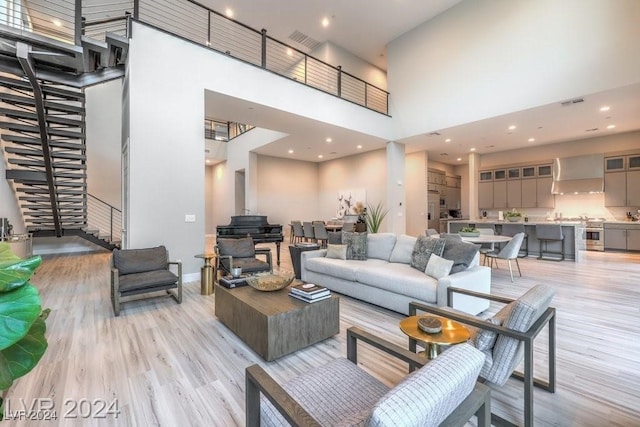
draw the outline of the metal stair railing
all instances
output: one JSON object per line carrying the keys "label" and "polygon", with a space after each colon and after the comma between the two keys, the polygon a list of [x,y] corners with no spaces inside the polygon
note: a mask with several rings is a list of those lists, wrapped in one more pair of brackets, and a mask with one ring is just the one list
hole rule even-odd
{"label": "metal stair railing", "polygon": [[121,210],[91,194],[87,194],[88,205],[88,228],[98,230],[98,237],[111,243],[120,242],[122,223],[122,214]]}

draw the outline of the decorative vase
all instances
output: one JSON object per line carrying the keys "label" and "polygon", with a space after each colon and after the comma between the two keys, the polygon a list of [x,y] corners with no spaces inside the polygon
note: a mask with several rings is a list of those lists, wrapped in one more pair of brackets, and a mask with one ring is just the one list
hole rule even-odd
{"label": "decorative vase", "polygon": [[510,222],[517,222],[521,220],[521,217],[519,216],[510,216],[506,219]]}

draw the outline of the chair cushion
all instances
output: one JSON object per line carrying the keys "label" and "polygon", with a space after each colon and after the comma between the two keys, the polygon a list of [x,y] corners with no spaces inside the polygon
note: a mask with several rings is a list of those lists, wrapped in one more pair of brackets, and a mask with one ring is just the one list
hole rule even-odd
{"label": "chair cushion", "polygon": [[369,233],[367,236],[367,258],[374,258],[389,261],[392,252],[396,242],[396,235],[393,233]]}
{"label": "chair cushion", "polygon": [[366,425],[374,427],[389,426],[437,426],[459,406],[473,390],[485,357],[480,351],[467,344],[461,344],[450,348],[422,368],[409,375],[376,403]]}
{"label": "chair cushion", "polygon": [[120,292],[129,292],[146,289],[151,289],[157,287],[164,288],[177,282],[178,278],[175,274],[168,270],[157,270],[144,272],[128,274],[119,276],[119,286]]}
{"label": "chair cushion", "polygon": [[217,240],[218,249],[220,254],[235,257],[244,258],[255,257],[255,247],[253,239],[250,237],[245,238],[234,239],[222,238]]}
{"label": "chair cushion", "polygon": [[[362,425],[369,415],[372,407],[390,389],[381,382],[356,366],[345,358],[339,358],[317,368],[312,369],[282,385],[284,389],[322,425],[331,426]],[[289,426],[285,419],[280,415],[266,398],[261,396],[261,426]]]}
{"label": "chair cushion", "polygon": [[446,239],[432,238],[424,236],[419,236],[417,239],[412,252],[410,266],[422,272],[424,272],[427,266],[430,256],[434,254],[441,256],[444,250]]}
{"label": "chair cushion", "polygon": [[[471,335],[471,340],[476,348],[482,351],[491,350],[494,346],[497,339],[498,334],[493,331],[482,329],[476,329],[475,333]],[[495,317],[485,320],[495,326],[500,326],[502,323],[502,319]]]}
{"label": "chair cushion", "polygon": [[468,269],[471,265],[474,258],[479,251],[479,246],[477,245],[461,241],[459,237],[448,236],[444,237],[446,241],[442,257],[446,259],[454,261],[450,274],[454,274],[461,271]]}
{"label": "chair cushion", "polygon": [[112,256],[112,265],[118,269],[120,275],[139,273],[149,271],[167,269],[167,251],[164,245],[152,248],[138,249],[114,250]]}
{"label": "chair cushion", "polygon": [[367,233],[350,232],[346,232],[342,231],[342,243],[347,245],[347,260],[367,260]]}
{"label": "chair cushion", "polygon": [[412,236],[402,234],[398,236],[389,260],[391,262],[397,263],[410,264],[411,260],[411,257],[417,238]]}
{"label": "chair cushion", "polygon": [[[271,270],[270,265],[266,262],[253,257],[244,258],[240,257],[233,257],[233,267],[238,267],[242,268],[243,273],[262,272]],[[228,272],[230,271],[230,259],[221,259],[221,263],[224,270]]]}

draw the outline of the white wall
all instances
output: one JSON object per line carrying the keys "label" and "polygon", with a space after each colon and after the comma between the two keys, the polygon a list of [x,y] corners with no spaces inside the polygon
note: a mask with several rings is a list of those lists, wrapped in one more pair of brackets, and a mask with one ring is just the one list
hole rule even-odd
{"label": "white wall", "polygon": [[390,113],[394,118],[397,139],[534,107],[640,82],[640,56],[637,49],[640,44],[640,3],[636,0],[547,0],[525,1],[501,0],[473,0],[463,2],[393,41],[387,47]]}

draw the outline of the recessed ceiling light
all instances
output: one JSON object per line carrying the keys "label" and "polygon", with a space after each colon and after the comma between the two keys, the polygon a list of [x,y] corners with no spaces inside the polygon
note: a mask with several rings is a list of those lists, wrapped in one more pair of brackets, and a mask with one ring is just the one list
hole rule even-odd
{"label": "recessed ceiling light", "polygon": [[610,106],[604,106],[600,108],[600,110],[601,112],[605,112],[610,110]]}
{"label": "recessed ceiling light", "polygon": [[205,161],[207,164],[211,163],[211,160],[210,159],[206,159]]}
{"label": "recessed ceiling light", "polygon": [[608,124],[607,129],[614,129],[616,126],[612,124],[613,125],[609,125]]}
{"label": "recessed ceiling light", "polygon": [[357,148],[357,149],[361,149],[364,147],[362,145],[358,145]]}
{"label": "recessed ceiling light", "polygon": [[332,138],[328,137],[328,139],[327,137],[325,141],[328,143],[331,143],[332,142]]}
{"label": "recessed ceiling light", "polygon": [[516,126],[514,125],[512,125],[507,128],[510,130],[515,130],[516,128]]}
{"label": "recessed ceiling light", "polygon": [[472,152],[476,151],[476,148],[470,148],[471,153]]}
{"label": "recessed ceiling light", "polygon": [[329,26],[329,19],[328,17],[324,17],[321,22],[323,27],[325,27],[325,28]]}
{"label": "recessed ceiling light", "polygon": [[459,157],[458,156],[457,161],[461,161],[463,159]]}
{"label": "recessed ceiling light", "polygon": [[317,158],[322,159],[323,157],[323,155],[321,154],[317,156],[319,157]]}
{"label": "recessed ceiling light", "polygon": [[294,152],[294,150],[293,149],[289,149],[288,152],[289,154],[293,154]]}
{"label": "recessed ceiling light", "polygon": [[61,21],[57,19],[53,19],[52,22],[55,26],[60,27],[62,26],[62,22]]}
{"label": "recessed ceiling light", "polygon": [[447,138],[446,140],[445,138],[445,142],[448,142],[446,143],[451,142],[451,138]]}
{"label": "recessed ceiling light", "polygon": [[293,50],[291,48],[287,48],[287,51],[286,52],[288,56],[292,56],[293,54]]}
{"label": "recessed ceiling light", "polygon": [[528,142],[535,142],[535,138],[530,138],[529,137]]}
{"label": "recessed ceiling light", "polygon": [[226,8],[225,13],[227,17],[232,18],[234,16],[234,12],[233,9],[229,8]]}
{"label": "recessed ceiling light", "polygon": [[211,42],[208,40],[205,42],[206,46],[211,46]]}

